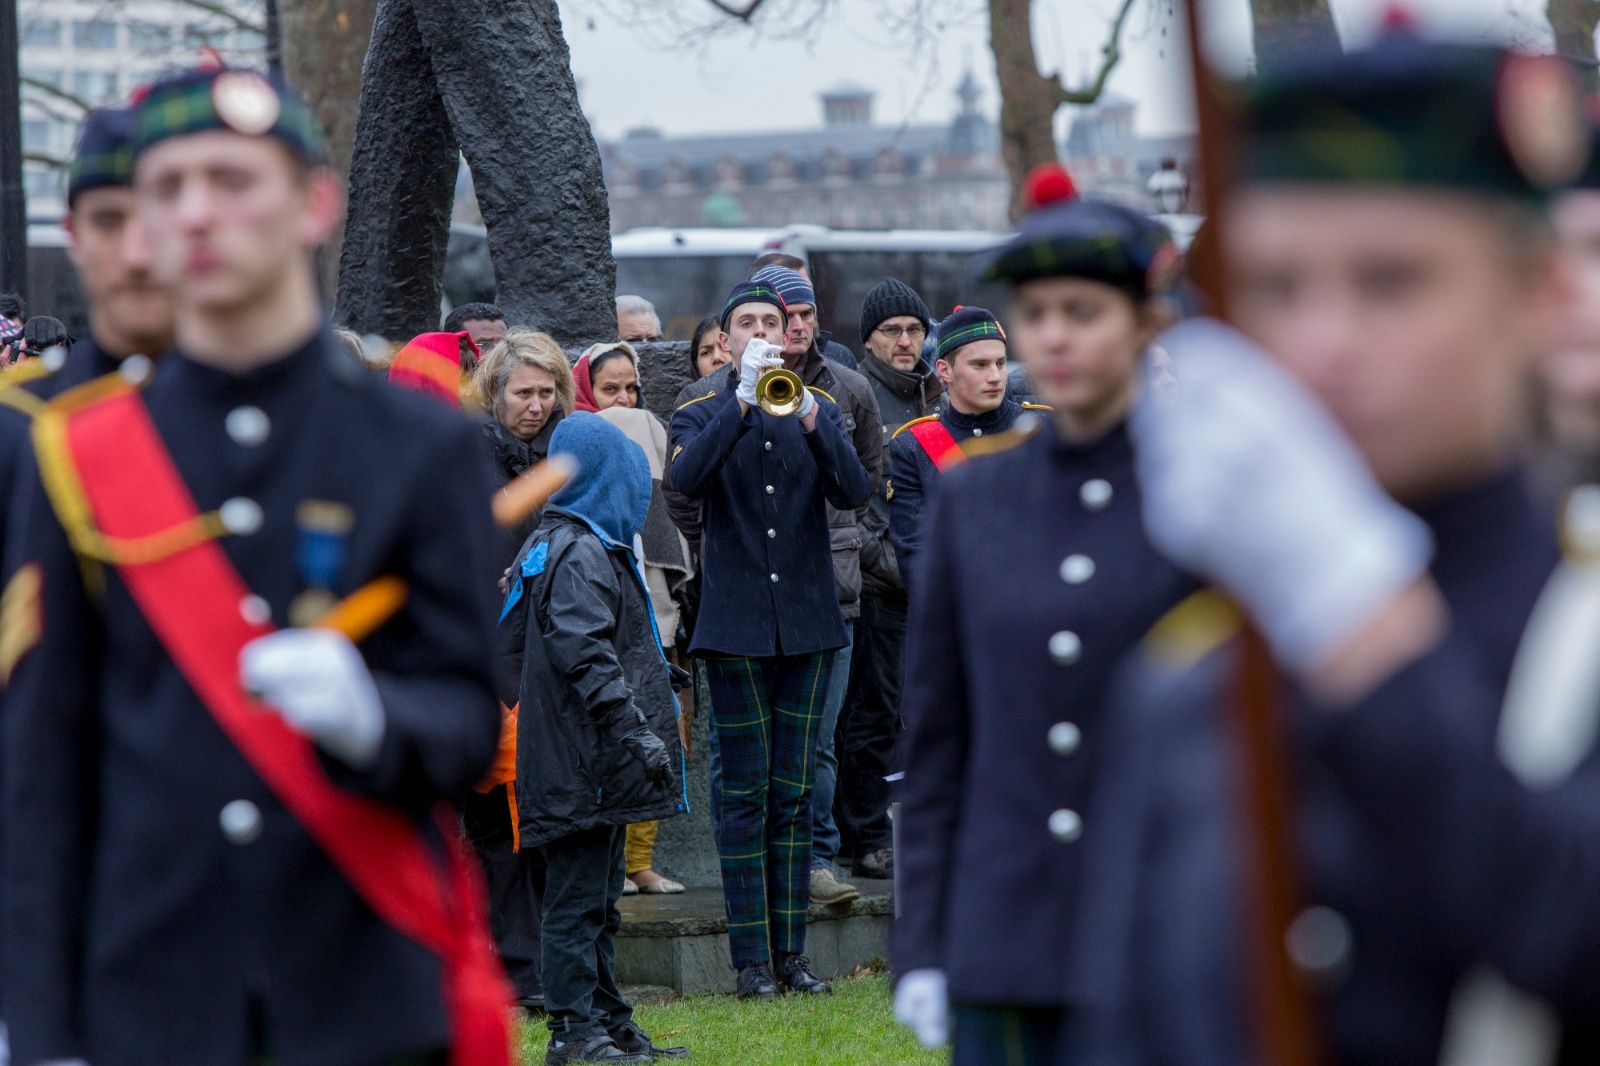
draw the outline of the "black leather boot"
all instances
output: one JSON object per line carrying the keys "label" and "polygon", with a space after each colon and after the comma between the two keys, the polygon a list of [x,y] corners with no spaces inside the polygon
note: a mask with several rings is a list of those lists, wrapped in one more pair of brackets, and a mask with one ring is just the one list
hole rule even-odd
{"label": "black leather boot", "polygon": [[782,986],[789,991],[810,995],[831,995],[833,991],[831,984],[818,978],[812,973],[809,959],[801,954],[783,955],[778,955],[777,972],[778,979]]}

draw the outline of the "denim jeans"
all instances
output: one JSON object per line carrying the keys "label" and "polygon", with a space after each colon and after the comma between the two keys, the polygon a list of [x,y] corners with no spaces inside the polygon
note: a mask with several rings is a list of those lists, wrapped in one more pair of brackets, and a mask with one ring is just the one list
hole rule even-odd
{"label": "denim jeans", "polygon": [[830,868],[839,851],[840,837],[834,814],[834,803],[839,767],[835,744],[835,732],[849,685],[856,620],[846,620],[847,634],[852,642],[836,652],[818,737],[816,768],[812,796],[812,869]]}

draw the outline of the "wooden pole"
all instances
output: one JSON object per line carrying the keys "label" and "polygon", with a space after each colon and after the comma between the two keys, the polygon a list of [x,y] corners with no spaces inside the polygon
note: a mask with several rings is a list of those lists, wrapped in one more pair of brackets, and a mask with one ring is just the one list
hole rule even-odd
{"label": "wooden pole", "polygon": [[[1239,800],[1245,832],[1246,935],[1249,988],[1259,1062],[1271,1066],[1319,1066],[1324,1061],[1305,978],[1288,956],[1287,933],[1300,905],[1294,837],[1294,809],[1287,767],[1288,739],[1285,734],[1279,679],[1266,643],[1254,629],[1247,629],[1241,642],[1233,687],[1228,697],[1241,774]],[[1185,0],[1204,186],[1207,238],[1196,243],[1190,275],[1204,288],[1213,315],[1226,319],[1229,307],[1222,239],[1229,211],[1236,143],[1231,120],[1219,95],[1217,81],[1206,58],[1199,15],[1201,0]]]}

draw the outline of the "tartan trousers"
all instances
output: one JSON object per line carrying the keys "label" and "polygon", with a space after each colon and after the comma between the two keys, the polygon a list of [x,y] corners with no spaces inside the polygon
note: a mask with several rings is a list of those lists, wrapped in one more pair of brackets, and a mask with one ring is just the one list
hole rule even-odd
{"label": "tartan trousers", "polygon": [[721,758],[722,810],[718,842],[732,963],[735,968],[771,961],[771,953],[803,953],[810,900],[811,828],[810,802],[816,763],[817,738],[834,654],[817,653],[799,656],[705,658],[713,718]]}

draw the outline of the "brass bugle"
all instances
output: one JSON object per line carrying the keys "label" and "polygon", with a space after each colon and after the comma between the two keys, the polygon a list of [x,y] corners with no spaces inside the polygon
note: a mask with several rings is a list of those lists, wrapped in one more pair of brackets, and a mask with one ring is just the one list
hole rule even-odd
{"label": "brass bugle", "polygon": [[802,403],[804,392],[804,384],[796,374],[784,368],[775,368],[762,372],[756,383],[757,405],[767,414],[775,416],[788,416],[798,411]]}

